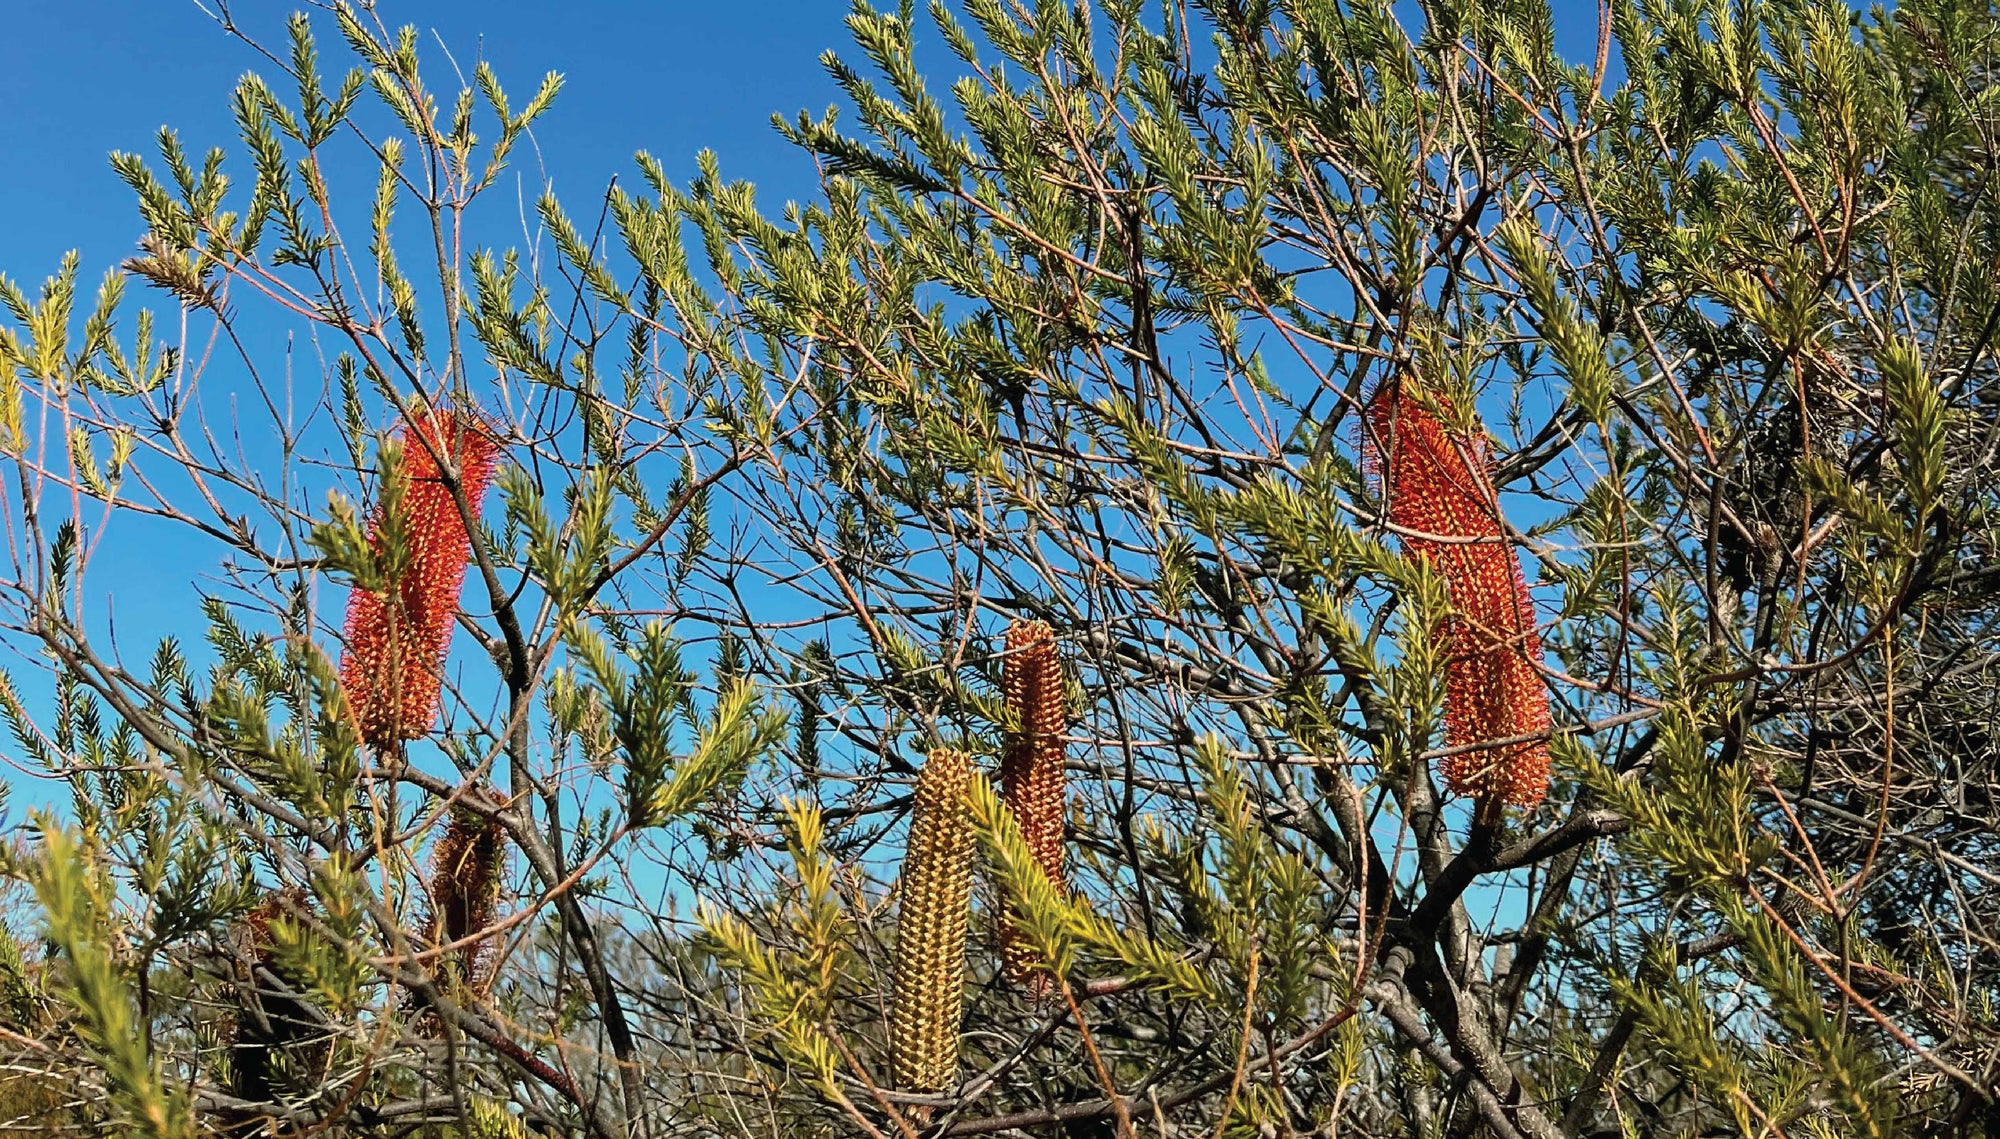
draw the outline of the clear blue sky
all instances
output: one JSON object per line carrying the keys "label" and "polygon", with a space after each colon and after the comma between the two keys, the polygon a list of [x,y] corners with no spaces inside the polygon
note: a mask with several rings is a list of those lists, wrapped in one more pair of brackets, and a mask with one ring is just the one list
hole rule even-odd
{"label": "clear blue sky", "polygon": [[[701,149],[717,151],[725,177],[754,181],[766,208],[814,192],[812,161],[776,136],[769,117],[821,111],[840,98],[817,58],[830,47],[859,62],[843,23],[846,0],[483,0],[377,0],[384,23],[421,27],[427,75],[439,76],[439,39],[467,72],[476,59],[489,60],[518,108],[550,69],[565,73],[565,92],[534,130],[540,159],[524,147],[512,161],[531,199],[545,174],[573,212],[587,209],[610,179],[635,180],[634,152],[649,151],[684,185]],[[131,253],[142,229],[130,191],[111,173],[106,156],[116,149],[155,158],[154,135],[163,124],[175,127],[192,153],[223,146],[239,187],[248,177],[229,107],[231,91],[244,71],[258,71],[284,92],[279,69],[224,33],[190,0],[2,0],[6,17],[0,40],[0,270],[32,291],[70,249],[80,250],[87,285]],[[215,573],[215,548],[177,529],[122,518],[91,569],[87,602],[95,632],[115,609],[118,647],[137,670],[164,633],[193,641],[202,625],[196,579]],[[1556,0],[1558,48],[1574,60],[1588,60],[1595,50],[1596,4],[1590,0]],[[0,820],[19,822],[24,808],[62,801],[58,786],[21,776],[12,741],[0,737],[0,783],[14,785],[13,807]],[[299,0],[234,0],[235,19],[267,46],[283,45],[283,21]],[[0,666],[13,674],[34,714],[52,708],[47,674],[0,640]],[[324,74],[333,82],[355,62],[325,12],[314,12]],[[933,90],[944,91],[959,72],[927,23],[919,23],[920,48]],[[134,289],[125,309],[174,307],[152,290]]]}
{"label": "clear blue sky", "polygon": [[[692,156],[705,146],[718,152],[731,176],[750,178],[776,200],[807,192],[810,162],[780,141],[768,125],[771,113],[824,109],[837,95],[816,59],[827,47],[849,48],[841,0],[750,0],[716,3],[632,0],[381,0],[384,22],[435,30],[463,66],[488,58],[515,99],[524,99],[547,70],[566,73],[566,92],[537,129],[549,171],[580,202],[613,175],[632,177],[632,153],[646,148],[680,177],[693,174]],[[251,69],[278,80],[277,70],[222,33],[191,0],[18,0],[7,4],[5,34],[0,34],[0,272],[37,283],[70,247],[81,249],[89,279],[129,252],[140,228],[130,194],[109,170],[105,156],[114,149],[152,154],[152,134],[164,123],[177,127],[191,147],[237,146],[227,101],[238,76]],[[283,17],[300,5],[269,0],[236,0],[237,19],[269,42],[282,43]],[[334,76],[354,63],[325,14],[318,14],[324,68]],[[437,60],[436,41],[426,34],[424,53]]]}

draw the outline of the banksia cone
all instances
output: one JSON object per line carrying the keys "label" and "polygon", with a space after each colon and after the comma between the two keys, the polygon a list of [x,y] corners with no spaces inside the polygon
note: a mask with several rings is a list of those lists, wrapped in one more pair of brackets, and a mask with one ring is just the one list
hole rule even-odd
{"label": "banksia cone", "polygon": [[[429,887],[431,910],[422,941],[426,945],[444,945],[470,937],[492,924],[499,895],[505,856],[505,832],[497,821],[466,807],[455,807],[433,850]],[[484,940],[458,949],[447,962],[455,966],[456,979],[476,991],[484,989],[492,959],[492,944]],[[433,975],[451,975],[450,966],[433,970]],[[471,793],[489,801],[477,788]]]}
{"label": "banksia cone", "polygon": [[[1016,818],[1023,838],[1047,878],[1060,891],[1066,889],[1065,861],[1066,785],[1064,732],[1067,725],[1066,693],[1052,629],[1041,621],[1015,621],[1006,634],[1002,689],[1017,728],[1008,738],[1000,772],[1004,802]],[[1035,949],[1007,923],[1001,929],[1003,971],[1009,980],[1040,998],[1053,986],[1049,975],[1034,968],[1040,961]]]}
{"label": "banksia cone", "polygon": [[972,772],[971,760],[961,751],[942,749],[932,752],[920,773],[900,883],[900,909],[893,967],[894,999],[891,1022],[892,1067],[898,1085],[912,1091],[943,1091],[956,1083],[965,956],[969,919],[974,840],[966,794]]}
{"label": "banksia cone", "polygon": [[455,410],[426,413],[401,429],[402,453],[394,478],[398,494],[387,494],[371,526],[370,544],[379,548],[386,510],[393,507],[408,545],[408,559],[383,593],[357,589],[349,597],[341,671],[342,686],[366,743],[380,751],[428,732],[438,713],[441,677],[450,646],[470,545],[464,520],[439,470],[438,455],[457,468],[467,501],[476,510],[500,457],[498,439],[476,416]]}
{"label": "banksia cone", "polygon": [[[1364,454],[1388,501],[1391,524],[1426,536],[1402,535],[1405,550],[1429,563],[1445,581],[1453,609],[1445,630],[1451,653],[1446,672],[1447,744],[1454,749],[1549,730],[1548,700],[1536,667],[1542,648],[1519,560],[1505,539],[1497,495],[1488,477],[1484,439],[1453,431],[1402,381],[1380,387],[1366,407]],[[1444,759],[1439,770],[1452,792],[1530,808],[1544,798],[1549,778],[1549,751],[1545,739],[1461,752]]]}

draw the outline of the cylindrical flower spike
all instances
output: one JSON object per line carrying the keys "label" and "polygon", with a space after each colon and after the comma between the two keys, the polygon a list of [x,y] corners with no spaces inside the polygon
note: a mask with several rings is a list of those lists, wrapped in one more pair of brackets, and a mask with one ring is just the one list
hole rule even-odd
{"label": "cylindrical flower spike", "polygon": [[1447,745],[1472,749],[1448,756],[1439,767],[1451,792],[1531,808],[1545,797],[1549,776],[1549,751],[1545,738],[1481,748],[1477,744],[1549,731],[1548,698],[1535,664],[1542,655],[1539,635],[1521,567],[1505,536],[1497,495],[1490,481],[1483,437],[1450,429],[1431,408],[1450,409],[1434,396],[1430,407],[1406,381],[1385,383],[1368,403],[1364,426],[1364,458],[1388,501],[1391,524],[1410,532],[1400,536],[1406,550],[1430,564],[1445,581],[1453,609],[1445,630],[1452,655],[1446,669]]}
{"label": "cylindrical flower spike", "polygon": [[[1024,620],[1013,623],[1006,634],[1002,681],[1005,698],[1016,728],[1007,738],[1000,775],[1004,802],[1016,818],[1023,838],[1045,875],[1059,891],[1066,889],[1065,854],[1067,806],[1064,733],[1067,725],[1067,703],[1062,670],[1052,630],[1045,622]],[[1038,998],[1048,995],[1053,979],[1040,968],[1035,949],[1004,920],[1000,931],[1004,976]]]}
{"label": "cylindrical flower spike", "polygon": [[[423,941],[437,945],[452,944],[491,926],[499,896],[505,857],[505,831],[497,821],[466,806],[454,807],[432,853],[432,871],[429,885],[431,912]],[[484,987],[492,947],[484,941],[456,950],[457,980],[476,991]],[[473,790],[483,804],[491,800],[478,789]]]}
{"label": "cylindrical flower spike", "polygon": [[[505,863],[506,834],[502,825],[487,815],[463,805],[453,808],[433,848],[428,882],[428,913],[415,944],[424,951],[463,940],[488,928],[494,919]],[[425,971],[447,991],[461,986],[472,993],[483,993],[490,983],[496,945],[491,939],[483,939],[431,960]],[[417,1035],[434,1039],[443,1036],[443,1023],[433,1009],[422,1009],[413,1024]],[[466,793],[484,805],[492,803],[492,796],[477,786]],[[406,1009],[418,1010],[414,992],[407,995]]]}
{"label": "cylindrical flower spike", "polygon": [[944,748],[932,752],[919,775],[900,883],[900,908],[893,965],[894,1000],[891,1021],[892,1068],[899,1087],[917,1091],[944,1091],[956,1082],[974,849],[974,838],[966,795],[972,772],[971,760],[964,752]]}
{"label": "cylindrical flower spike", "polygon": [[397,511],[396,523],[409,549],[399,571],[383,593],[356,589],[349,596],[341,670],[342,685],[365,743],[383,751],[403,740],[421,737],[433,725],[439,709],[441,678],[451,642],[470,546],[465,520],[441,474],[439,456],[456,469],[468,503],[476,510],[497,466],[501,444],[476,415],[458,411],[434,411],[423,415],[400,430],[401,458],[391,477],[396,481],[375,516],[368,538],[379,549],[388,508]]}

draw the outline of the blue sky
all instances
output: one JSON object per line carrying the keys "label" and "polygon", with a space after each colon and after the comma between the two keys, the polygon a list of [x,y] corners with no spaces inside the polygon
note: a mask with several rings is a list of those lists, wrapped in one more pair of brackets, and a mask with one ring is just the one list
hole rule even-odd
{"label": "blue sky", "polygon": [[[739,0],[719,3],[630,0],[379,0],[378,12],[390,26],[412,23],[422,29],[426,73],[441,80],[442,47],[467,71],[480,58],[492,64],[518,108],[549,70],[565,73],[564,94],[535,127],[535,147],[517,150],[511,165],[530,201],[546,176],[580,222],[613,176],[635,185],[634,152],[645,149],[682,185],[693,176],[698,151],[717,151],[725,177],[753,181],[766,210],[814,191],[813,162],[776,135],[771,114],[821,113],[839,95],[817,59],[828,47],[857,58],[843,23],[845,0]],[[87,285],[131,253],[142,228],[131,193],[110,170],[107,155],[117,149],[154,157],[154,135],[163,124],[173,126],[193,154],[223,146],[239,187],[248,177],[229,106],[232,89],[244,71],[258,71],[284,92],[280,69],[222,31],[194,0],[13,0],[0,51],[0,270],[32,291],[71,248],[80,251]],[[201,627],[197,576],[213,581],[215,548],[175,528],[121,518],[91,571],[87,601],[95,628],[114,607],[119,644],[135,667],[169,631],[192,641]],[[1572,59],[1589,60],[1596,32],[1595,3],[1557,0],[1560,49]],[[235,0],[236,17],[261,43],[283,45],[283,22],[298,0]],[[35,712],[50,708],[46,674],[0,640],[0,665],[13,673]],[[355,63],[324,12],[314,14],[324,74],[333,81]],[[926,21],[918,29],[933,91],[944,91],[959,72]],[[15,809],[49,802],[62,791],[0,763],[0,781],[16,785]],[[139,305],[170,312],[164,297],[136,287],[127,299],[126,320]],[[12,742],[0,738],[0,761],[13,754]]]}
{"label": "blue sky", "polygon": [[[848,46],[840,0],[760,0],[732,3],[510,0],[386,0],[378,6],[386,22],[435,30],[464,67],[483,56],[522,100],[549,69],[566,73],[566,92],[536,130],[550,174],[573,194],[633,172],[632,153],[646,148],[680,177],[693,175],[693,155],[704,147],[717,150],[729,175],[752,179],[778,199],[807,191],[811,165],[770,130],[770,113],[825,109],[837,93],[816,60],[823,49]],[[80,248],[89,278],[128,253],[140,227],[129,193],[110,171],[105,156],[115,148],[151,154],[153,133],[163,124],[174,125],[190,145],[235,144],[227,100],[238,76],[250,69],[275,79],[277,70],[222,33],[192,0],[68,0],[8,4],[7,34],[0,37],[0,219],[0,272],[38,283],[68,248]],[[299,4],[237,0],[236,17],[265,40],[282,43],[282,19]],[[335,74],[353,63],[327,18],[321,18],[323,66]],[[435,60],[437,40],[426,34],[423,51]]]}

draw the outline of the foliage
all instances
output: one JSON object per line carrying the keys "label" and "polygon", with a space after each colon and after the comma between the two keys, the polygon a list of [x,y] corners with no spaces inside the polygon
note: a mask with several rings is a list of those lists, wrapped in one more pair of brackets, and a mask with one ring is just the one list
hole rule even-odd
{"label": "foliage", "polygon": [[[587,220],[507,167],[563,80],[518,103],[487,64],[452,82],[370,4],[295,17],[233,97],[240,145],[199,154],[163,130],[154,157],[113,156],[144,223],[138,253],[84,296],[74,256],[36,294],[0,277],[0,449],[11,464],[0,622],[28,662],[0,690],[19,756],[70,795],[19,829],[0,864],[23,919],[0,953],[0,1110],[53,1134],[795,1135],[1922,1136],[2000,1134],[1995,768],[2000,659],[1996,436],[2000,122],[1990,75],[2000,12],[1962,0],[1859,13],[1837,0],[1606,0],[1592,59],[1565,59],[1543,1],[1201,0],[872,7],[856,0],[853,56],[826,55],[847,111],[778,121],[820,174],[815,196],[771,211],[706,154],[685,186],[648,154]],[[969,756],[963,804],[979,849],[952,1086],[896,1086],[897,875],[923,755]],[[433,614],[441,711],[423,733],[370,726],[340,614],[404,580],[458,581],[427,535],[466,545],[454,630]],[[195,640],[121,645],[86,581],[166,525],[211,554]],[[440,452],[418,513],[398,472],[430,408],[480,414],[499,453],[489,503]],[[1411,510],[1377,408],[1405,405],[1487,493]],[[1539,687],[1469,731],[1465,629],[1496,622]],[[1500,800],[1460,774],[1486,744],[1554,766]],[[1061,811],[1015,810],[993,785],[1028,749]],[[1007,630],[1044,627],[1027,715]],[[957,1001],[923,1009],[927,1070]],[[501,229],[515,213],[509,180],[536,202],[530,233]],[[1505,604],[1472,603],[1462,562]],[[1024,945],[1042,982],[1007,983]]]}

